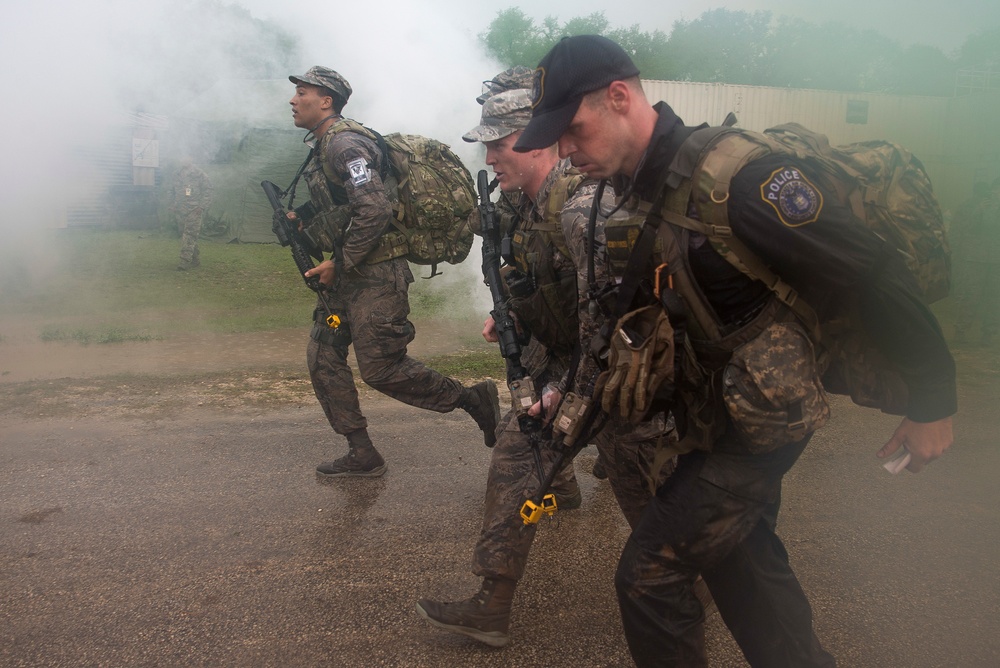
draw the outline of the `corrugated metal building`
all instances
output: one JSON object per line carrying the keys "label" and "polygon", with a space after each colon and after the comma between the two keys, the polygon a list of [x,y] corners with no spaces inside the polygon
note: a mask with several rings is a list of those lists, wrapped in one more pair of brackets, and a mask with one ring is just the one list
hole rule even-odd
{"label": "corrugated metal building", "polygon": [[827,135],[834,145],[874,139],[886,139],[903,145],[920,158],[928,169],[943,209],[953,209],[970,196],[974,181],[991,181],[1000,175],[1000,91],[994,90],[954,98],[889,95],[683,82],[644,80],[643,85],[650,101],[666,100],[687,124],[720,124],[729,111],[736,114],[739,127],[757,131],[786,122],[794,121]]}

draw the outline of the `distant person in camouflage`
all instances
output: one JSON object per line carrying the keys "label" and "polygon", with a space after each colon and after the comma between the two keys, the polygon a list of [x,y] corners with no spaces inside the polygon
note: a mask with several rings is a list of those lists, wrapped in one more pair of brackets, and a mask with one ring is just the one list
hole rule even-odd
{"label": "distant person in camouflage", "polygon": [[362,379],[371,387],[409,405],[444,413],[461,407],[475,419],[488,446],[493,445],[500,414],[496,386],[490,379],[467,388],[407,355],[407,347],[416,333],[409,319],[408,286],[414,280],[404,256],[406,252],[405,238],[393,230],[390,197],[395,197],[395,185],[383,182],[387,159],[372,136],[361,125],[340,115],[353,89],[336,71],[317,65],[304,74],[288,77],[296,87],[290,102],[295,126],[308,130],[306,139],[315,142],[305,172],[315,216],[300,221],[307,233],[332,257],[306,273],[330,288],[329,300],[341,323],[337,328],[328,327],[321,303],[317,307],[306,357],[314,390],[334,431],[347,439],[350,452],[336,460],[320,464],[316,470],[322,476],[381,476],[386,470],[385,461],[371,441],[348,361],[349,347],[352,342]]}
{"label": "distant person in camouflage", "polygon": [[185,159],[174,177],[172,193],[171,210],[176,214],[181,235],[180,262],[177,270],[190,270],[200,265],[197,243],[202,226],[205,214],[212,201],[212,185],[207,175],[189,159]]}
{"label": "distant person in camouflage", "polygon": [[[507,209],[512,219],[501,223],[512,243],[513,267],[506,277],[511,309],[519,326],[533,335],[523,354],[522,361],[537,388],[543,392],[545,407],[551,409],[558,400],[582,332],[588,341],[598,326],[587,313],[586,242],[588,217],[597,185],[558,157],[555,146],[525,154],[513,153],[513,145],[530,120],[530,91],[522,87],[504,91],[501,80],[512,71],[499,75],[483,99],[482,123],[464,136],[466,141],[486,144],[486,163],[492,168],[503,196],[497,209]],[[524,525],[519,515],[520,506],[538,490],[542,473],[538,472],[530,436],[521,431],[513,408],[504,418],[489,468],[482,530],[473,555],[473,572],[484,579],[478,592],[468,600],[451,603],[422,599],[417,603],[417,613],[439,628],[468,636],[494,647],[507,645],[513,593],[524,572],[537,525]],[[657,438],[668,430],[662,414],[638,431],[618,422],[596,438],[603,456],[619,465],[609,467],[614,491],[630,523],[636,521],[650,497],[647,484]],[[560,511],[578,508],[583,500],[570,462],[555,478],[552,489]],[[543,441],[538,449],[546,474],[554,464],[559,451]],[[489,317],[482,332],[487,341],[498,342],[495,322]],[[584,364],[579,373],[590,374],[594,364]],[[529,85],[532,70],[526,70],[522,85]],[[603,244],[603,232],[598,231],[598,242]],[[607,204],[614,198],[608,190]]]}
{"label": "distant person in camouflage", "polygon": [[978,322],[981,328],[981,344],[991,346],[1000,330],[1000,178],[990,187],[985,181],[975,184],[972,197],[964,202],[957,212],[950,231],[956,279],[956,290],[958,314],[955,332],[956,343],[966,343],[969,335]]}

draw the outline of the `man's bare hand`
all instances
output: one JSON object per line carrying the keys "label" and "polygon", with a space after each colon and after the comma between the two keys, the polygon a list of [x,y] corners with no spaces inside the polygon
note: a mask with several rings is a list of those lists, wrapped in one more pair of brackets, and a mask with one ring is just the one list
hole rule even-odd
{"label": "man's bare hand", "polygon": [[307,279],[318,275],[320,283],[326,286],[332,286],[335,278],[335,266],[333,260],[328,259],[322,262],[314,268],[307,271],[304,275]]}
{"label": "man's bare hand", "polygon": [[921,471],[926,464],[941,456],[951,445],[953,441],[952,418],[948,417],[934,422],[926,423],[920,423],[904,418],[890,440],[878,451],[877,456],[880,460],[891,457],[901,447],[905,447],[909,451],[911,458],[906,468],[913,473]]}
{"label": "man's bare hand", "polygon": [[552,385],[547,385],[543,388],[541,399],[530,407],[528,411],[528,415],[536,418],[542,415],[544,409],[544,421],[547,423],[552,420],[558,407],[562,397],[562,393]]}
{"label": "man's bare hand", "polygon": [[488,316],[484,323],[482,334],[483,338],[488,342],[495,343],[499,340],[497,335],[495,322],[492,316]]}

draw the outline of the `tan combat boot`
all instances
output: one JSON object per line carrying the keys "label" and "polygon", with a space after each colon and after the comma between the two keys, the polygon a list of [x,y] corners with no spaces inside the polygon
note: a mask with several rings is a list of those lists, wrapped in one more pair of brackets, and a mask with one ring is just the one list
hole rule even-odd
{"label": "tan combat boot", "polygon": [[485,578],[479,592],[466,601],[446,603],[422,599],[416,605],[417,613],[433,625],[450,632],[462,634],[494,647],[502,647],[509,643],[508,633],[513,595],[516,585],[515,581],[497,578]]}

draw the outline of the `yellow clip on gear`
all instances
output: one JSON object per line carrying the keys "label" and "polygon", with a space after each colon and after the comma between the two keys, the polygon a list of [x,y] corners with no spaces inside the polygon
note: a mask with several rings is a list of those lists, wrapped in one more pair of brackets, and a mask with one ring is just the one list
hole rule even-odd
{"label": "yellow clip on gear", "polygon": [[530,499],[526,500],[522,506],[520,511],[520,515],[525,525],[537,524],[543,515],[553,515],[557,510],[557,503],[554,494],[545,494],[540,505]]}
{"label": "yellow clip on gear", "polygon": [[331,314],[326,318],[326,322],[330,328],[335,329],[339,328],[342,322],[339,316],[335,314]]}

